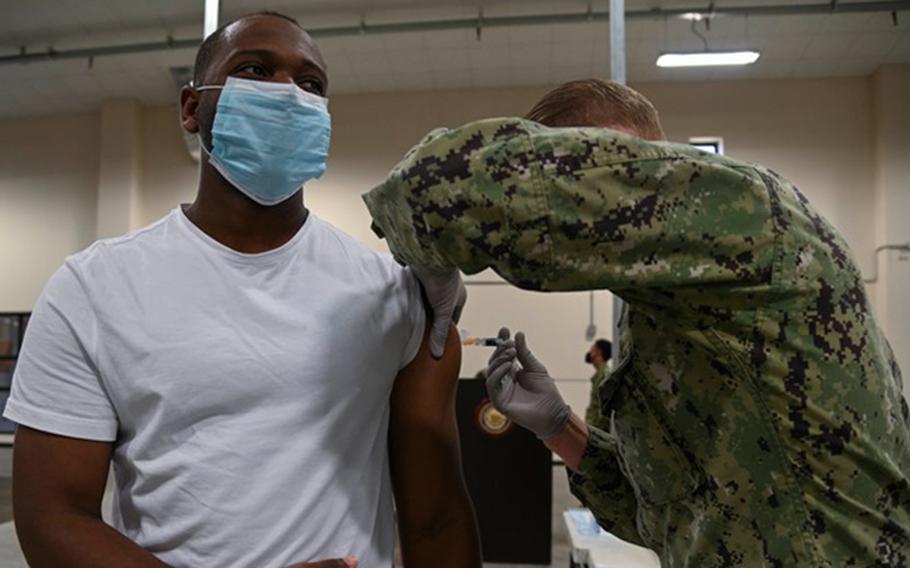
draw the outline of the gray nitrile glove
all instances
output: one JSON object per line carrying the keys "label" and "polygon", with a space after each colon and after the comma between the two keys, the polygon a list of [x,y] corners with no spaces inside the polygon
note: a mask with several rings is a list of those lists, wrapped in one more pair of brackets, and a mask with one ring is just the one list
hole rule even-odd
{"label": "gray nitrile glove", "polygon": [[412,268],[413,272],[421,283],[432,311],[432,326],[430,334],[430,349],[433,356],[438,359],[443,356],[451,322],[457,323],[467,299],[467,292],[459,270],[455,269],[448,271],[434,271]]}
{"label": "gray nitrile glove", "polygon": [[555,383],[544,366],[538,361],[530,351],[523,333],[516,334],[514,345],[509,341],[510,331],[506,328],[502,328],[497,336],[505,342],[496,349],[490,359],[487,369],[486,389],[494,407],[515,422],[534,433],[542,440],[546,440],[560,433],[565,427],[571,415],[571,410],[561,396]]}

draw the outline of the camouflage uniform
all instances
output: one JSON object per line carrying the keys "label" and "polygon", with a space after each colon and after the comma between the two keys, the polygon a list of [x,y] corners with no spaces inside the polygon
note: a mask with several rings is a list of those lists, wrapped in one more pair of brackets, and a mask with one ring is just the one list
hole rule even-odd
{"label": "camouflage uniform", "polygon": [[438,269],[456,266],[471,275],[489,266],[519,288],[544,291],[610,289],[626,301],[619,363],[599,391],[602,414],[609,419],[609,432],[593,428],[579,472],[572,475],[573,490],[609,532],[656,550],[665,566],[904,566],[910,555],[910,438],[900,376],[889,346],[872,315],[862,280],[843,239],[789,182],[768,169],[701,152],[685,145],[648,142],[605,129],[552,129],[517,119],[496,119],[432,133],[394,168],[387,181],[364,196],[377,228],[401,262]]}
{"label": "camouflage uniform", "polygon": [[598,392],[600,386],[606,378],[608,367],[604,365],[594,373],[590,379],[591,383],[591,391],[588,408],[586,409],[585,418],[585,423],[604,429],[610,428],[604,418],[600,411]]}

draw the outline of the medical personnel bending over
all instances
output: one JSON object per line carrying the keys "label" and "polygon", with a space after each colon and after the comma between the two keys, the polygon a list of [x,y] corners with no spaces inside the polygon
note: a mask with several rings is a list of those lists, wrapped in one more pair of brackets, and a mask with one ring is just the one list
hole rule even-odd
{"label": "medical personnel bending over", "polygon": [[602,338],[595,341],[590,347],[585,356],[585,362],[593,366],[595,371],[590,379],[591,387],[588,406],[585,413],[585,422],[589,424],[600,426],[605,426],[601,422],[603,419],[600,412],[599,395],[598,397],[599,389],[609,372],[609,364],[612,352],[612,343],[608,340]]}
{"label": "medical personnel bending over", "polygon": [[[203,43],[196,58],[195,85],[181,91],[182,128],[199,136],[205,150],[196,200],[150,226],[124,237],[102,241],[71,257],[50,280],[32,315],[5,416],[19,423],[14,454],[14,515],[23,551],[32,566],[137,567],[238,567],[333,566],[392,567],[395,489],[403,557],[407,566],[480,566],[473,512],[462,480],[453,402],[460,352],[454,339],[441,360],[434,359],[423,343],[425,320],[418,281],[388,257],[373,252],[305,209],[301,185],[324,171],[330,136],[325,65],[314,43],[293,19],[268,12],[240,19],[219,29]],[[110,462],[116,477],[113,529],[101,521],[100,505]]]}
{"label": "medical personnel bending over", "polygon": [[520,288],[548,291],[611,289],[628,303],[622,320],[620,361],[598,391],[606,430],[587,425],[570,411],[544,365],[535,359],[523,334],[494,353],[488,369],[488,391],[498,409],[539,436],[570,465],[573,490],[609,532],[657,551],[665,567],[756,567],[905,566],[910,564],[910,432],[899,372],[890,347],[874,319],[860,275],[842,238],[790,182],[768,169],[664,141],[654,108],[640,95],[620,85],[591,81],[569,84],[547,95],[529,117],[556,128],[517,119],[488,120],[433,133],[395,168],[386,182],[365,197],[376,222],[396,255],[409,264],[442,271],[456,266],[471,274],[489,266]]}

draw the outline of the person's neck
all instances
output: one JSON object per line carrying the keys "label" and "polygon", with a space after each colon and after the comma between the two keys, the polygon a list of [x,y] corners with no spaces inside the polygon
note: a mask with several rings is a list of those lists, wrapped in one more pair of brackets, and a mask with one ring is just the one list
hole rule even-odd
{"label": "person's neck", "polygon": [[233,186],[208,164],[203,163],[199,186],[195,202],[183,208],[187,218],[202,231],[225,246],[242,253],[259,253],[275,249],[288,242],[302,227],[309,214],[304,204],[302,190],[287,200],[272,206],[262,206],[251,200]]}

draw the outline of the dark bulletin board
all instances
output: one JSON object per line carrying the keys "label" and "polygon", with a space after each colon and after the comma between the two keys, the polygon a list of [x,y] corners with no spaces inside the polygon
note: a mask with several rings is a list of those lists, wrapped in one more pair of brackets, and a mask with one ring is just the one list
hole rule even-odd
{"label": "dark bulletin board", "polygon": [[501,563],[549,565],[551,561],[552,487],[552,455],[536,437],[526,430],[506,422],[489,405],[483,380],[461,379],[458,386],[456,406],[465,478],[477,514],[483,549],[483,561]]}
{"label": "dark bulletin board", "polygon": [[[26,312],[0,312],[0,414],[5,408],[6,402],[9,396],[15,367],[30,314]],[[12,434],[16,428],[14,423],[0,417],[0,434]]]}

